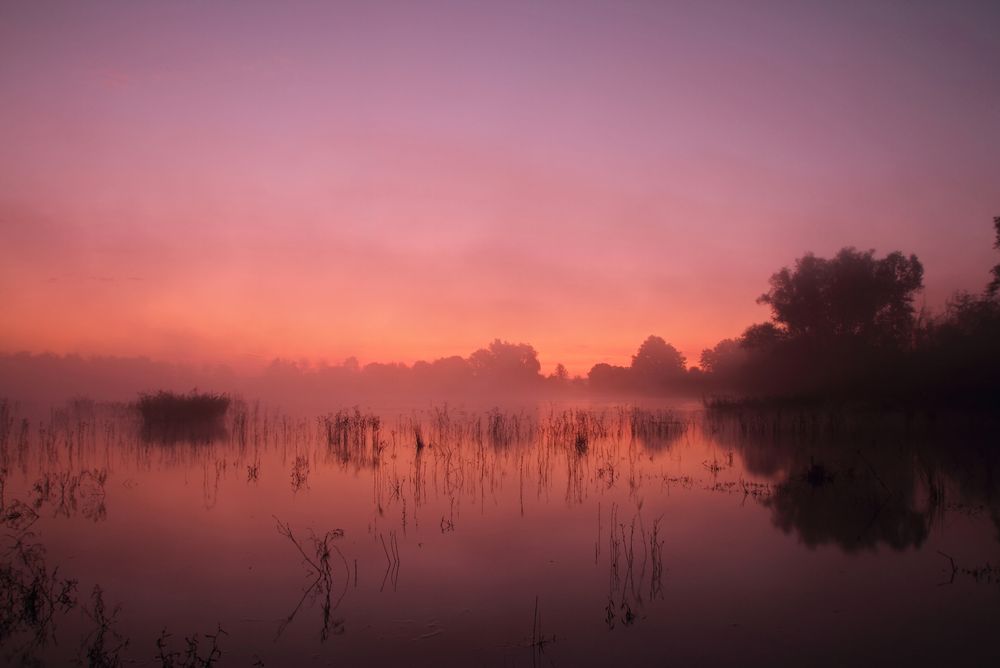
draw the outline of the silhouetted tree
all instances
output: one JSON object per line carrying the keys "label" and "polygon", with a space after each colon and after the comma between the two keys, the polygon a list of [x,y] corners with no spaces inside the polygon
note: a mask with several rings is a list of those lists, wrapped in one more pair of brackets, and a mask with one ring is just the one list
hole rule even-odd
{"label": "silhouetted tree", "polygon": [[598,363],[592,367],[588,374],[588,385],[592,390],[600,392],[624,392],[630,388],[631,382],[630,370],[624,367],[602,363]]}
{"label": "silhouetted tree", "polygon": [[[987,287],[987,294],[991,297],[996,297],[1000,291],[1000,262],[991,269],[992,279]],[[995,234],[994,248],[1000,251],[1000,215],[993,219]]]}
{"label": "silhouetted tree", "polygon": [[772,323],[760,323],[749,326],[744,332],[739,341],[742,348],[754,350],[769,350],[784,340],[786,333]]}
{"label": "silhouetted tree", "polygon": [[540,372],[541,366],[534,348],[527,344],[514,344],[496,339],[486,348],[475,351],[469,358],[469,363],[476,377],[496,382],[523,383],[532,382],[541,379]]}
{"label": "silhouetted tree", "polygon": [[686,358],[673,346],[659,336],[651,335],[641,344],[636,354],[632,356],[632,369],[642,372],[648,372],[659,376],[684,374]]}
{"label": "silhouetted tree", "polygon": [[641,345],[637,352],[633,355],[630,369],[637,384],[645,389],[663,389],[668,385],[683,378],[686,372],[685,357],[670,344],[660,337],[651,334]]}
{"label": "silhouetted tree", "polygon": [[468,387],[473,377],[473,372],[468,360],[460,356],[451,356],[437,359],[432,362],[418,361],[413,366],[413,375],[418,387],[422,390],[432,389],[441,390],[458,390]]}
{"label": "silhouetted tree", "polygon": [[941,316],[930,321],[923,332],[917,358],[914,363],[911,384],[924,387],[927,394],[936,394],[947,403],[957,402],[966,406],[981,405],[995,410],[1000,397],[1000,301],[988,293],[982,296],[959,292],[949,300],[946,312]]}
{"label": "silhouetted tree", "polygon": [[899,252],[893,252],[878,260],[872,250],[862,252],[852,248],[844,248],[832,259],[819,258],[810,253],[796,261],[794,270],[784,268],[770,278],[771,289],[757,300],[771,307],[773,320],[789,338],[819,341],[852,338],[871,344],[900,344],[912,336],[915,321],[913,298],[922,287],[923,267],[915,255],[905,256]]}
{"label": "silhouetted tree", "polygon": [[749,353],[746,347],[742,345],[740,340],[724,339],[710,349],[703,350],[700,357],[700,368],[703,373],[708,374],[720,382],[732,383],[736,382],[747,361]]}

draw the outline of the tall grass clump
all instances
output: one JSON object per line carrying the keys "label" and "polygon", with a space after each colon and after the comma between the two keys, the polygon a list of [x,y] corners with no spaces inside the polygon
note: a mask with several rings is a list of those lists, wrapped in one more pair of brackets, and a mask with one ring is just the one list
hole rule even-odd
{"label": "tall grass clump", "polygon": [[688,422],[682,419],[680,415],[670,410],[650,410],[633,407],[628,416],[630,433],[633,438],[642,442],[648,447],[656,449],[670,446],[688,431]]}
{"label": "tall grass clump", "polygon": [[231,401],[229,396],[221,394],[191,392],[186,394],[181,394],[167,391],[160,391],[155,394],[141,394],[136,405],[142,419],[144,433],[148,436],[162,440],[208,440],[225,434],[224,420]]}
{"label": "tall grass clump", "polygon": [[360,466],[374,463],[382,445],[381,432],[382,426],[381,420],[377,415],[361,412],[356,407],[353,412],[346,410],[322,417],[322,425],[326,433],[328,447],[343,463],[354,462]]}

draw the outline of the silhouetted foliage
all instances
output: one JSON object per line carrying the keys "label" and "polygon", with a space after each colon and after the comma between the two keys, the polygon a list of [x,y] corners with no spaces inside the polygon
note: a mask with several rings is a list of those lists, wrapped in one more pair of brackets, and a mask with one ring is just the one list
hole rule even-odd
{"label": "silhouetted foliage", "polygon": [[631,370],[636,383],[642,388],[655,391],[667,389],[673,383],[683,378],[686,372],[685,357],[661,337],[650,335],[641,345],[637,352],[632,358]]}
{"label": "silhouetted foliage", "polygon": [[747,349],[739,340],[731,339],[724,339],[710,349],[705,349],[700,356],[700,366],[702,373],[710,375],[719,382],[730,387],[739,380],[739,375],[746,363],[749,354]]}
{"label": "silhouetted foliage", "polygon": [[[935,318],[918,319],[912,302],[922,286],[923,269],[917,257],[895,252],[878,259],[872,251],[862,252],[846,247],[830,260],[809,254],[770,277],[771,289],[758,300],[772,307],[773,322],[749,326],[739,341],[739,349],[727,340],[701,354],[709,390],[758,397],[777,397],[897,406],[906,409],[932,406],[996,408],[1000,393],[1000,300],[996,299],[998,266],[993,268],[995,279],[980,296],[960,292],[949,301],[946,312]],[[1000,250],[1000,218],[994,220]]]}
{"label": "silhouetted foliage", "polygon": [[[1000,262],[991,269],[992,279],[987,287],[987,294],[991,297],[996,297],[1000,291]],[[994,248],[1000,251],[1000,215],[993,219],[994,224],[995,234]]]}
{"label": "silhouetted foliage", "polygon": [[685,357],[672,345],[659,336],[651,335],[641,345],[633,356],[630,367],[624,367],[600,363],[591,368],[588,377],[590,388],[600,392],[622,393],[667,394],[684,390],[689,383]]}
{"label": "silhouetted foliage", "polygon": [[473,370],[468,360],[460,356],[451,356],[438,359],[432,362],[418,361],[412,367],[413,376],[417,386],[445,392],[458,391],[469,386],[473,376]]}
{"label": "silhouetted foliage", "polygon": [[588,380],[590,388],[597,391],[617,393],[627,391],[631,386],[631,377],[628,368],[604,363],[598,363],[592,367],[588,374]]}
{"label": "silhouetted foliage", "polygon": [[922,288],[923,268],[916,256],[904,257],[902,253],[894,252],[878,260],[872,250],[861,252],[851,248],[844,248],[832,259],[819,258],[810,253],[796,261],[794,270],[784,268],[770,278],[771,289],[757,300],[771,307],[774,321],[784,335],[791,339],[810,339],[821,342],[854,337],[872,345],[901,345],[911,336],[915,320],[913,302],[915,294]]}
{"label": "silhouetted foliage", "polygon": [[224,418],[230,404],[230,398],[226,395],[193,392],[186,394],[181,394],[165,391],[160,391],[154,395],[142,393],[136,405],[142,418],[145,437],[152,440],[173,441],[178,440],[207,441],[225,434]]}
{"label": "silhouetted foliage", "polygon": [[914,360],[912,383],[933,387],[940,400],[946,403],[976,404],[988,408],[996,409],[1000,400],[1000,300],[988,294],[982,297],[960,292],[950,300],[946,311],[943,315],[930,321],[921,333],[920,345]]}
{"label": "silhouetted foliage", "polygon": [[[0,390],[23,399],[63,399],[86,392],[106,398],[121,398],[122,392],[155,376],[168,388],[192,386],[188,381],[231,388],[259,398],[326,408],[332,402],[352,404],[372,398],[436,397],[478,400],[591,392],[624,395],[693,395],[893,404],[905,408],[945,401],[957,406],[995,407],[1000,395],[1000,266],[991,267],[991,280],[981,294],[956,293],[943,313],[931,318],[917,313],[913,303],[923,284],[923,268],[917,257],[896,251],[879,258],[874,252],[845,248],[829,259],[809,253],[771,276],[769,289],[757,300],[771,308],[772,321],[750,325],[739,337],[726,339],[700,353],[700,368],[687,369],[685,357],[662,337],[651,335],[643,341],[627,367],[601,362],[591,368],[586,378],[572,377],[562,363],[544,377],[536,350],[529,344],[496,340],[466,357],[454,356],[413,363],[360,363],[353,356],[336,365],[274,360],[259,374],[240,378],[221,366],[197,372],[144,359],[59,357],[52,355],[0,354]],[[161,440],[208,440],[224,434],[225,395],[164,393],[142,396],[138,405],[148,437]],[[994,217],[995,247],[1000,251],[1000,219]]]}
{"label": "silhouetted foliage", "polygon": [[475,351],[469,358],[469,364],[475,377],[495,383],[509,383],[515,385],[529,384],[541,380],[540,372],[541,366],[535,349],[527,344],[514,344],[496,339],[486,348]]}

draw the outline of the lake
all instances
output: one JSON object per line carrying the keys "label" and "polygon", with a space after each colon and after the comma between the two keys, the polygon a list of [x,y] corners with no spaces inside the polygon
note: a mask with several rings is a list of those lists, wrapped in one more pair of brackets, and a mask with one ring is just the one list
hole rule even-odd
{"label": "lake", "polygon": [[9,665],[269,665],[531,666],[761,664],[821,665],[896,664],[995,665],[1000,656],[995,634],[1000,614],[1000,505],[993,442],[972,429],[908,424],[889,416],[873,423],[805,414],[770,416],[707,413],[698,407],[634,404],[378,407],[334,407],[326,415],[310,415],[237,400],[213,428],[148,429],[131,406],[78,401],[29,415],[10,402],[0,403],[3,522],[0,658]]}

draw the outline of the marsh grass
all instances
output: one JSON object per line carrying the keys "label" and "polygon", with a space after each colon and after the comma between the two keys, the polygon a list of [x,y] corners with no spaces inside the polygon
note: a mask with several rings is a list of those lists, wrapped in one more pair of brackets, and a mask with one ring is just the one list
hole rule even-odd
{"label": "marsh grass", "polygon": [[628,416],[628,425],[632,437],[643,441],[646,445],[655,449],[660,449],[670,445],[682,437],[688,430],[690,423],[674,411],[664,409],[652,410],[633,407]]}
{"label": "marsh grass", "polygon": [[[321,640],[325,641],[331,633],[343,633],[344,623],[343,619],[333,619],[332,614],[340,605],[347,592],[350,579],[350,569],[346,558],[340,548],[332,542],[343,537],[345,532],[341,529],[335,529],[318,536],[313,530],[308,532],[307,538],[303,540],[296,536],[289,525],[275,517],[277,532],[289,540],[299,553],[312,581],[306,588],[296,606],[278,627],[277,636],[279,637],[294,619],[307,599],[320,599],[322,614]],[[335,580],[331,560],[334,555],[338,557],[344,568],[345,573],[342,587],[338,587],[334,601]]]}
{"label": "marsh grass", "polygon": [[116,630],[118,616],[121,611],[120,606],[116,606],[109,611],[104,601],[103,592],[100,586],[95,586],[92,592],[90,609],[84,609],[84,613],[94,624],[93,630],[85,637],[81,648],[84,659],[81,663],[94,668],[116,668],[124,664],[120,654],[129,646],[129,640]]}
{"label": "marsh grass", "polygon": [[[18,499],[6,500],[6,471],[0,469],[0,527],[3,531],[0,566],[0,648],[4,649],[0,656],[16,653],[30,653],[31,649],[45,644],[55,637],[56,617],[76,607],[77,580],[61,578],[58,567],[50,567],[47,562],[45,549],[30,530],[39,517],[35,509]],[[20,647],[14,640],[19,637],[28,639],[26,645]]]}
{"label": "marsh grass", "polygon": [[171,635],[164,629],[156,641],[157,653],[156,658],[161,668],[212,668],[222,657],[222,651],[220,645],[220,636],[228,635],[220,624],[214,633],[204,633],[204,639],[211,642],[207,648],[207,653],[203,655],[202,640],[197,633],[184,638],[185,646],[185,651],[173,650],[170,645]]}
{"label": "marsh grass", "polygon": [[141,394],[135,405],[142,419],[143,433],[147,440],[167,442],[185,441],[198,442],[208,442],[227,436],[225,417],[231,402],[229,395],[192,392],[185,394],[164,391],[160,391],[155,394]]}
{"label": "marsh grass", "polygon": [[383,445],[381,437],[382,423],[380,416],[369,413],[363,413],[356,408],[352,411],[343,410],[321,417],[320,422],[325,433],[328,450],[343,463],[352,463],[359,467],[375,465]]}

